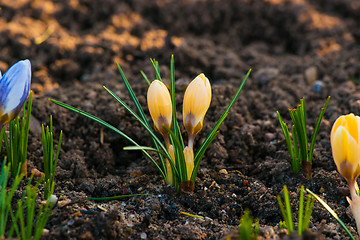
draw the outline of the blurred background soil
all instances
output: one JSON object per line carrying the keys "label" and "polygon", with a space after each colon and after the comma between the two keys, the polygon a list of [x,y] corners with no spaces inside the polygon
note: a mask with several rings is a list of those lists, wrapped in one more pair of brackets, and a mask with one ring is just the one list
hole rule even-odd
{"label": "blurred background soil", "polygon": [[[360,111],[360,1],[356,0],[157,0],[116,1],[112,0],[0,0],[0,68],[3,73],[18,60],[28,58],[32,64],[32,89],[35,93],[28,159],[28,169],[36,168],[42,171],[41,124],[49,123],[49,116],[53,115],[56,138],[62,129],[64,136],[56,177],[57,183],[55,193],[60,198],[47,226],[49,233],[43,239],[221,239],[237,229],[240,218],[247,207],[260,224],[260,236],[265,239],[288,239],[278,227],[281,217],[276,198],[285,183],[289,188],[294,209],[297,205],[298,190],[302,184],[321,196],[333,208],[354,234],[357,230],[345,199],[348,194],[347,185],[338,173],[332,159],[329,136],[332,124],[339,115],[352,112],[358,115]],[[155,58],[159,63],[164,82],[169,82],[171,53],[175,55],[177,106],[181,111],[183,94],[188,83],[203,71],[212,84],[213,99],[205,120],[203,130],[197,138],[195,150],[210,131],[235,92],[248,70],[252,67],[252,73],[229,116],[220,129],[220,133],[206,153],[200,168],[194,194],[185,196],[177,195],[171,186],[166,186],[153,164],[140,153],[123,151],[123,147],[129,145],[124,139],[92,121],[54,105],[47,99],[51,98],[70,104],[99,117],[117,127],[142,145],[151,145],[151,140],[140,125],[101,86],[106,86],[133,107],[114,63],[120,64],[146,112],[146,84],[138,71],[143,70],[150,80],[155,78],[149,58]],[[291,120],[286,110],[296,106],[303,96],[306,100],[308,133],[311,134],[319,112],[329,94],[332,98],[323,119],[315,148],[312,179],[308,180],[300,173],[292,173],[286,146],[276,115],[277,109],[289,125]],[[345,233],[331,216],[316,202],[310,228],[314,235],[306,239],[346,239]],[[87,196],[98,197],[146,193],[153,195],[106,202],[88,201]],[[202,216],[205,220],[184,216],[181,211]],[[178,117],[181,123],[182,116],[179,110]]]}

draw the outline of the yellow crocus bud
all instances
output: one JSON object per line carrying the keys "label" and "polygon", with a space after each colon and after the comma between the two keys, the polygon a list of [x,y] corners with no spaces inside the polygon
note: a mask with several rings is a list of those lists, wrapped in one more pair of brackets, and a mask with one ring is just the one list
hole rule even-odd
{"label": "yellow crocus bud", "polygon": [[333,157],[338,170],[341,175],[349,182],[354,181],[359,176],[360,172],[360,117],[355,115],[351,113],[347,115],[341,116],[336,120],[333,126],[331,133],[331,142]]}
{"label": "yellow crocus bud", "polygon": [[147,101],[150,114],[154,122],[154,128],[163,135],[166,139],[168,135],[167,130],[163,127],[165,126],[170,129],[172,125],[172,104],[170,94],[165,84],[158,80],[154,80],[151,84],[148,90],[147,95]]}
{"label": "yellow crocus bud", "polygon": [[351,198],[346,197],[349,203],[354,217],[356,221],[358,232],[360,235],[360,198],[357,193],[358,189],[356,181],[360,173],[360,117],[355,115],[351,113],[347,115],[341,116],[336,120],[333,126],[331,133],[331,142],[333,157],[338,170],[341,175],[347,180],[349,187]]}
{"label": "yellow crocus bud", "polygon": [[[168,184],[172,184],[173,181],[172,177],[173,177],[171,164],[170,163],[168,159],[166,159],[166,166],[167,174],[167,178],[166,180]],[[168,147],[168,151],[171,157],[174,162],[175,165],[175,155],[173,145],[171,145]]]}
{"label": "yellow crocus bud", "polygon": [[188,180],[190,180],[194,167],[194,153],[192,148],[186,147],[185,147],[183,151],[185,159],[187,172],[187,176]]}
{"label": "yellow crocus bud", "polygon": [[185,92],[183,103],[183,123],[185,128],[189,135],[189,147],[192,149],[193,139],[198,132],[202,129],[203,125],[203,120],[206,113],[210,105],[212,92],[211,91],[211,86],[209,81],[203,73],[199,74],[188,86]]}

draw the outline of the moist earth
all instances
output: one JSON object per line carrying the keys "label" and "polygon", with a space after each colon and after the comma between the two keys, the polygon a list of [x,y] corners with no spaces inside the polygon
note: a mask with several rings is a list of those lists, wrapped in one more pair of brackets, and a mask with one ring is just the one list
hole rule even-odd
{"label": "moist earth", "polygon": [[[330,137],[331,126],[338,116],[352,112],[358,116],[360,109],[360,2],[356,0],[235,0],[224,1],[210,0],[171,0],[167,1],[143,0],[126,1],[104,0],[71,0],[57,1],[35,0],[2,0],[0,4],[0,68],[3,72],[20,59],[30,58],[32,65],[32,88],[34,95],[28,153],[28,171],[34,168],[42,171],[41,124],[48,124],[52,114],[56,140],[61,129],[64,135],[56,175],[55,194],[60,198],[45,228],[49,230],[43,239],[221,239],[231,235],[235,238],[240,219],[246,208],[260,224],[259,239],[300,239],[279,228],[279,223],[282,219],[276,198],[282,191],[283,184],[289,188],[293,210],[297,209],[299,188],[302,184],[317,194],[331,206],[355,236],[356,226],[346,199],[349,194],[347,184],[337,171],[331,155]],[[102,88],[106,86],[132,107],[134,107],[114,63],[120,63],[150,122],[146,101],[147,85],[138,71],[143,70],[150,80],[156,79],[149,58],[154,58],[159,62],[161,74],[166,84],[170,81],[170,56],[175,55],[176,101],[180,124],[183,93],[188,83],[202,71],[212,83],[213,98],[202,129],[196,140],[195,151],[224,111],[248,70],[252,68],[252,73],[228,117],[220,128],[219,134],[205,154],[196,180],[195,193],[188,195],[180,195],[164,182],[156,168],[139,152],[122,150],[129,143],[118,135],[90,120],[53,104],[48,98],[67,103],[99,117],[127,134],[141,145],[151,146],[152,141],[141,125]],[[303,173],[292,173],[288,151],[276,114],[277,109],[289,127],[291,122],[287,109],[296,107],[300,98],[305,98],[308,136],[312,134],[318,115],[328,95],[331,99],[322,121],[316,143],[312,168],[312,179],[306,179]],[[328,212],[316,201],[309,230],[303,239],[348,239],[346,234]],[[104,197],[128,194],[147,194],[151,195],[96,202],[87,197]],[[182,212],[198,215],[205,219],[186,216]]]}

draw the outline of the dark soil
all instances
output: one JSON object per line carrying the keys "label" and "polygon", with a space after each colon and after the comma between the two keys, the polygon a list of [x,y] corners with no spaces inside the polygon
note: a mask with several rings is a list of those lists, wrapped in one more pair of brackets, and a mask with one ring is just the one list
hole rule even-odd
{"label": "dark soil", "polygon": [[[32,65],[32,88],[35,93],[33,107],[28,159],[28,171],[35,168],[43,171],[40,132],[41,123],[49,123],[49,116],[53,114],[56,137],[62,129],[64,136],[57,172],[55,193],[60,199],[46,227],[50,232],[43,239],[221,239],[236,230],[244,210],[248,208],[254,218],[259,219],[261,239],[290,239],[278,226],[282,220],[276,199],[284,184],[289,187],[294,210],[297,206],[298,190],[302,184],[321,196],[336,212],[354,235],[357,231],[346,201],[348,186],[337,172],[332,157],[330,143],[330,128],[338,116],[349,113],[360,114],[360,2],[356,0],[233,0],[226,1],[208,0],[131,1],[99,0],[70,0],[58,1],[36,0],[1,0],[0,5],[0,68],[3,72],[20,59],[30,58]],[[51,98],[70,104],[97,116],[120,129],[140,144],[151,146],[151,140],[140,124],[103,89],[103,84],[132,106],[114,62],[118,62],[122,67],[147,114],[146,97],[147,86],[138,71],[143,70],[151,79],[155,79],[149,57],[158,60],[163,78],[168,81],[170,73],[170,55],[175,54],[177,103],[180,110],[184,90],[188,82],[203,71],[212,83],[213,99],[195,148],[209,132],[226,107],[249,68],[254,69],[243,91],[220,130],[219,134],[204,156],[196,182],[195,193],[190,195],[177,195],[171,186],[167,186],[154,166],[141,153],[121,150],[130,143],[90,120],[54,105],[47,99]],[[311,136],[319,111],[329,94],[332,98],[321,124],[315,148],[312,180],[307,180],[302,173],[292,173],[286,146],[276,114],[277,109],[286,123],[291,124],[287,109],[296,106],[303,96],[306,100],[308,131]],[[319,203],[315,203],[308,239],[347,239],[346,234],[331,216]],[[105,202],[90,201],[86,197],[99,197],[146,193],[152,195]],[[181,211],[202,216],[205,220],[182,215]]]}

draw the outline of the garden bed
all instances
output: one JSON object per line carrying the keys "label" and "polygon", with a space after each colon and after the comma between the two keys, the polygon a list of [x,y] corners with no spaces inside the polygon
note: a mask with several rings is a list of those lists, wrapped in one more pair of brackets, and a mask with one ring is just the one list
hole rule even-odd
{"label": "garden bed", "polygon": [[[349,113],[360,114],[360,4],[354,0],[329,0],[315,1],[305,0],[155,1],[141,0],[125,1],[68,0],[64,1],[18,0],[0,3],[0,69],[3,71],[20,59],[30,58],[32,65],[32,87],[34,95],[28,154],[28,171],[34,168],[42,170],[41,123],[48,123],[52,114],[55,136],[63,129],[63,141],[56,176],[55,194],[60,198],[46,227],[49,231],[47,239],[220,239],[236,231],[245,209],[249,209],[253,217],[259,220],[261,237],[268,239],[286,238],[286,234],[278,229],[282,219],[276,198],[281,192],[283,184],[289,187],[294,210],[297,206],[298,190],[302,184],[317,194],[329,204],[355,236],[356,227],[346,200],[349,193],[346,183],[338,173],[331,154],[330,131],[333,123],[340,115]],[[120,64],[151,121],[146,104],[147,86],[138,71],[143,70],[150,79],[155,79],[149,58],[155,58],[159,63],[163,79],[169,84],[171,53],[175,56],[177,106],[180,111],[184,91],[188,83],[202,71],[212,83],[213,98],[204,122],[204,128],[197,137],[195,150],[210,131],[231,99],[248,70],[252,67],[252,73],[228,117],[220,128],[220,133],[206,152],[197,177],[194,195],[178,195],[171,186],[166,185],[156,168],[139,152],[122,150],[129,142],[94,122],[51,103],[49,97],[70,104],[101,118],[126,133],[140,144],[149,146],[153,143],[140,124],[103,89],[104,85],[133,107],[114,63]],[[276,114],[277,109],[289,125],[291,120],[287,110],[297,105],[300,98],[305,97],[308,128],[310,136],[321,108],[329,95],[332,97],[321,124],[315,148],[312,179],[306,179],[302,173],[292,173],[289,154]],[[310,229],[314,234],[306,239],[346,239],[346,234],[332,217],[319,203],[315,203]],[[100,197],[144,193],[151,195],[101,202],[90,201],[86,197]],[[189,217],[181,212],[199,215],[206,219]]]}

